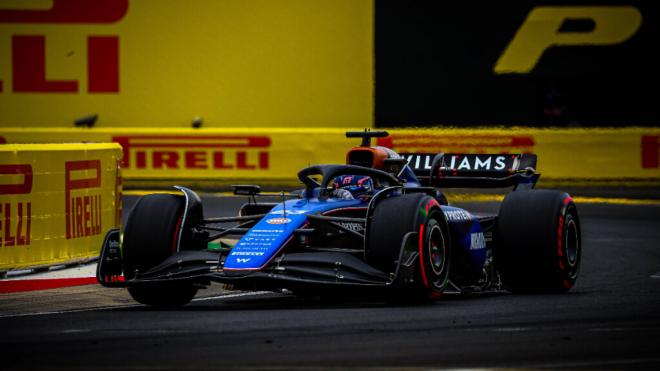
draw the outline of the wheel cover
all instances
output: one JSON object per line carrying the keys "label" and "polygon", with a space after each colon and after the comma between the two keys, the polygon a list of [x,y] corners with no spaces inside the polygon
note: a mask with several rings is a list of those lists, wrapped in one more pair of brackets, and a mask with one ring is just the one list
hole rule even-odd
{"label": "wheel cover", "polygon": [[434,224],[428,233],[428,244],[427,248],[430,265],[433,271],[436,276],[441,276],[445,269],[445,258],[446,254],[445,247],[444,238],[442,230],[438,224]]}
{"label": "wheel cover", "polygon": [[577,224],[573,218],[569,216],[566,225],[564,247],[565,245],[566,254],[568,263],[572,268],[577,264],[579,253],[580,246],[578,230]]}

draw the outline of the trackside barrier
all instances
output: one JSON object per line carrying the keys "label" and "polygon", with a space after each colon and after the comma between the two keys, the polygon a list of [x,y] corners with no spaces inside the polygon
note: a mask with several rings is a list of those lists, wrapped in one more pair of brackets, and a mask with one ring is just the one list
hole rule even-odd
{"label": "trackside barrier", "polygon": [[[344,137],[345,128],[236,128],[214,129],[112,128],[5,128],[0,133],[0,140],[7,143],[77,141],[118,142],[123,148],[125,185],[131,187],[156,184],[169,185],[173,183],[192,184],[224,185],[241,182],[255,182],[261,184],[297,185],[296,171],[313,163],[344,163],[346,150],[358,142]],[[559,183],[570,185],[660,185],[660,128],[541,129],[519,128],[502,128],[459,129],[455,128],[415,129],[387,128],[391,135],[373,143],[393,148],[401,153],[427,153],[450,152],[481,153],[536,153],[539,157],[538,170],[542,175],[540,185]]]}
{"label": "trackside barrier", "polygon": [[0,144],[0,272],[14,269],[74,262],[97,256],[105,231],[120,225],[121,215],[121,147],[115,143],[94,144]]}
{"label": "trackside barrier", "polygon": [[257,182],[261,184],[278,184],[297,185],[296,172],[304,167],[321,162],[343,162],[346,148],[356,142],[347,140],[344,135],[345,129],[321,129],[269,128],[251,129],[239,128],[217,129],[109,128],[78,129],[74,128],[59,129],[47,128],[7,128],[0,130],[0,141],[4,140],[8,143],[29,142],[86,141],[120,143],[123,149],[123,174],[126,187],[167,186],[176,183],[187,185],[227,185],[239,182]]}

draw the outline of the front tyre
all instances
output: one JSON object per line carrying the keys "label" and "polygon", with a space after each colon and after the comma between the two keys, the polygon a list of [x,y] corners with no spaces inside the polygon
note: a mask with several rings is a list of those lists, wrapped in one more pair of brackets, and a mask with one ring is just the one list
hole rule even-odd
{"label": "front tyre", "polygon": [[[167,194],[151,194],[140,198],[129,215],[124,231],[122,247],[124,276],[129,281],[159,264],[177,251],[186,199],[182,196]],[[191,301],[198,289],[190,283],[158,283],[130,287],[128,291],[135,301],[144,304],[155,306],[177,306],[184,305]]]}
{"label": "front tyre", "polygon": [[441,296],[448,282],[451,248],[446,221],[437,200],[425,194],[408,194],[388,198],[380,202],[374,211],[369,227],[366,254],[366,262],[376,268],[388,274],[394,274],[405,243],[413,244],[417,255],[413,277],[398,277],[392,299],[403,301],[435,300]]}
{"label": "front tyre", "polygon": [[505,287],[515,293],[559,293],[568,291],[576,282],[579,272],[582,251],[580,222],[576,206],[569,195],[563,192],[548,190],[515,191],[507,195],[500,207],[497,224],[494,258]]}

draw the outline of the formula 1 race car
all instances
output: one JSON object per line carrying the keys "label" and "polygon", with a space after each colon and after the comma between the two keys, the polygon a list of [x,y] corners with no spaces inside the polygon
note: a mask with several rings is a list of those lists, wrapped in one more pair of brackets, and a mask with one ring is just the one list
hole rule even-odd
{"label": "formula 1 race car", "polygon": [[[238,290],[283,290],[299,295],[331,293],[342,296],[375,294],[387,299],[410,302],[438,299],[446,290],[463,293],[506,290],[516,293],[550,293],[567,291],[576,283],[581,260],[581,230],[576,206],[568,194],[557,191],[533,189],[540,175],[536,173],[536,156],[530,154],[409,154],[405,158],[388,148],[370,145],[371,138],[388,136],[386,131],[347,132],[347,137],[362,138],[362,144],[347,151],[347,165],[318,165],[305,168],[297,174],[305,190],[281,195],[283,202],[258,202],[260,187],[252,185],[234,186],[234,194],[247,196],[248,200],[234,217],[204,217],[202,203],[196,192],[177,185],[180,194],[150,194],[140,198],[129,215],[122,238],[118,229],[110,230],[105,237],[97,269],[97,280],[106,287],[127,287],[132,297],[140,303],[161,306],[183,305],[191,301],[198,289],[216,281]],[[497,215],[482,215],[449,205],[441,189],[452,187],[471,188],[514,187],[504,198]],[[234,244],[225,242],[230,236],[241,236]]]}

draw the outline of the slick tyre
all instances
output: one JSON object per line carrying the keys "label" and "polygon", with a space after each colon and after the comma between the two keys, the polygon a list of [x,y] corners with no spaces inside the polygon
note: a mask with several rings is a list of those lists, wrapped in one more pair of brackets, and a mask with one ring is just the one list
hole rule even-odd
{"label": "slick tyre", "polygon": [[[179,238],[179,228],[182,222],[185,204],[185,200],[183,196],[167,194],[151,194],[140,198],[129,215],[124,232],[122,248],[124,274],[127,280],[133,279],[164,261],[168,257],[177,252],[177,245]],[[193,298],[197,290],[191,283],[157,283],[130,287],[128,290],[134,300],[143,304],[159,306],[174,306],[187,304]]]}
{"label": "slick tyre", "polygon": [[560,293],[568,291],[576,282],[579,272],[582,251],[580,222],[576,206],[569,195],[563,192],[548,190],[513,191],[506,196],[500,207],[496,229],[496,242],[494,250],[494,260],[506,288],[515,293]]}
{"label": "slick tyre", "polygon": [[[412,282],[398,283],[397,289],[392,292],[392,299],[397,301],[437,300],[442,294],[448,282],[451,254],[449,235],[446,221],[438,203],[434,198],[423,194],[410,194],[387,198],[379,203],[374,211],[369,227],[366,254],[366,262],[376,268],[388,274],[395,274],[404,242],[413,242],[418,254],[415,263],[415,269]],[[414,241],[403,241],[407,238],[414,238]]]}

